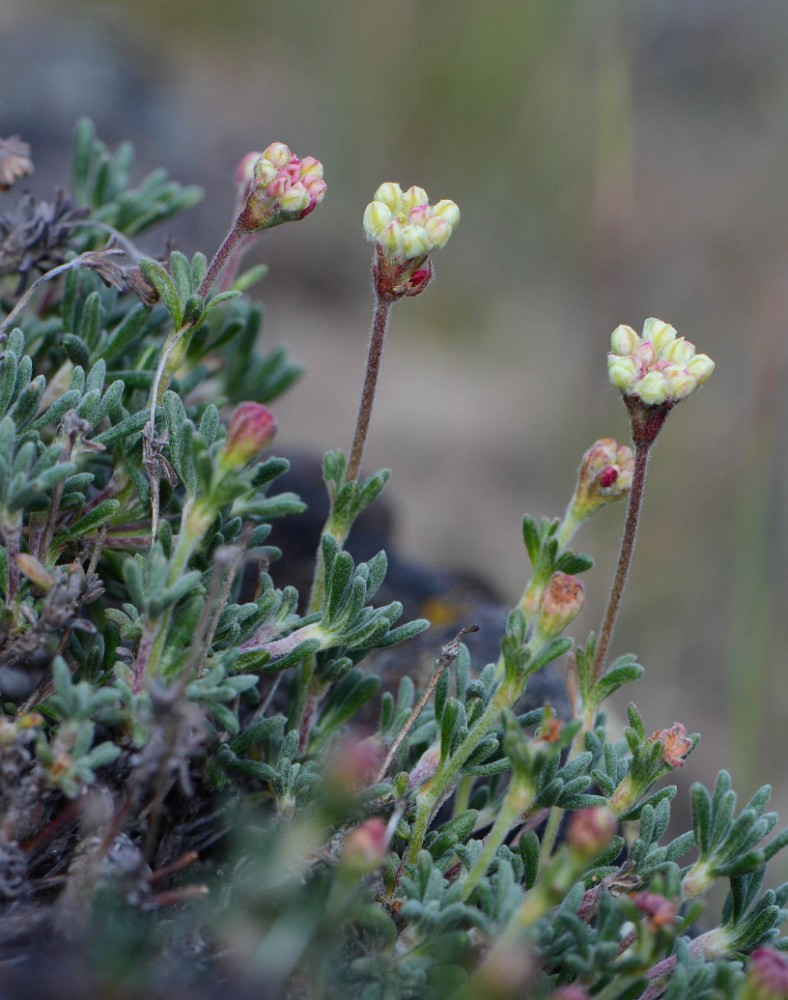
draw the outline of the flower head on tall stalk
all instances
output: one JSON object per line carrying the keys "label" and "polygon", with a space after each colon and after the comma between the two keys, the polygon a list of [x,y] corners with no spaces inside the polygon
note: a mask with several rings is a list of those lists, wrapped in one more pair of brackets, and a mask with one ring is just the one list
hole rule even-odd
{"label": "flower head on tall stalk", "polygon": [[211,262],[200,290],[203,295],[209,292],[220,273],[224,272],[220,290],[227,290],[232,283],[243,252],[247,249],[254,236],[265,230],[289,221],[298,221],[309,215],[325,196],[326,190],[322,162],[311,156],[298,158],[284,142],[273,142],[264,151],[247,153],[238,163],[235,174],[236,188],[236,201],[234,222],[227,236]]}
{"label": "flower head on tall stalk", "polygon": [[445,245],[460,220],[460,211],[455,202],[445,199],[431,205],[426,190],[415,185],[403,191],[398,183],[386,182],[379,187],[364,213],[363,223],[366,235],[375,245],[372,269],[374,289],[376,300],[365,379],[346,479],[350,481],[356,478],[360,468],[375,392],[382,350],[391,306],[402,297],[422,294],[434,274],[429,253]]}
{"label": "flower head on tall stalk", "polygon": [[609,601],[601,627],[592,669],[592,677],[597,680],[602,674],[632,557],[650,450],[670,410],[709,378],[714,369],[714,363],[706,354],[697,354],[693,344],[678,335],[674,326],[655,318],[645,320],[642,338],[629,326],[619,325],[611,334],[611,350],[608,356],[608,371],[610,380],[619,390],[629,413],[635,450],[626,521],[617,568]]}

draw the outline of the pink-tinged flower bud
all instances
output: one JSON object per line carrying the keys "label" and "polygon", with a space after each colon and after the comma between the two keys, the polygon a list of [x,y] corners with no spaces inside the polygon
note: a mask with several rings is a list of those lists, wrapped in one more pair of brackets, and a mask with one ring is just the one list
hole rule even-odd
{"label": "pink-tinged flower bud", "polygon": [[663,370],[663,374],[669,385],[669,396],[674,400],[678,401],[684,398],[694,390],[698,384],[696,379],[684,369],[672,366]]}
{"label": "pink-tinged flower bud", "polygon": [[556,572],[550,577],[541,597],[538,614],[537,627],[540,637],[545,641],[560,635],[579,614],[584,604],[584,588],[582,582],[572,575],[560,572]]}
{"label": "pink-tinged flower bud", "polygon": [[645,890],[635,894],[631,898],[637,909],[645,915],[649,929],[655,933],[661,929],[675,927],[677,912],[677,906],[671,901],[660,895]]}
{"label": "pink-tinged flower bud", "polygon": [[413,225],[425,227],[430,217],[430,207],[426,204],[422,204],[414,207],[409,210],[407,214],[408,222]]}
{"label": "pink-tinged flower bud", "polygon": [[345,837],[342,847],[342,859],[345,866],[358,873],[367,873],[376,869],[384,861],[388,845],[386,822],[380,818],[374,817],[367,820]]}
{"label": "pink-tinged flower bud", "polygon": [[591,1000],[591,997],[587,990],[577,984],[573,984],[560,988],[552,994],[550,1000]]}
{"label": "pink-tinged flower bud", "polygon": [[423,188],[416,186],[412,186],[402,195],[402,204],[405,211],[408,212],[415,207],[428,206],[429,200],[427,193]]}
{"label": "pink-tinged flower bud", "polygon": [[292,155],[291,151],[286,144],[279,142],[274,142],[267,147],[262,156],[269,161],[278,169],[286,167],[290,162]]}
{"label": "pink-tinged flower bud", "polygon": [[443,199],[436,204],[433,209],[433,214],[446,222],[453,228],[459,224],[460,218],[460,211],[457,205],[452,201],[447,199]]}
{"label": "pink-tinged flower bud", "polygon": [[427,749],[421,756],[414,767],[409,774],[408,781],[408,791],[412,791],[420,788],[434,777],[439,765],[441,756],[440,748],[434,746]]}
{"label": "pink-tinged flower bud", "polygon": [[373,782],[382,762],[382,749],[379,743],[372,738],[362,739],[351,731],[339,739],[329,752],[324,773],[324,778],[329,796],[348,799]]}
{"label": "pink-tinged flower bud", "polygon": [[241,469],[254,459],[273,438],[277,429],[277,421],[271,411],[261,404],[253,402],[247,402],[239,405],[233,413],[226,437],[219,454],[219,460],[224,469]]}
{"label": "pink-tinged flower bud", "polygon": [[263,157],[261,157],[254,166],[253,175],[254,180],[260,185],[267,188],[275,181],[278,175],[277,168],[268,160]]}
{"label": "pink-tinged flower bud", "polygon": [[693,745],[692,740],[687,736],[685,727],[681,724],[676,722],[672,727],[656,731],[652,735],[650,743],[659,742],[663,744],[663,758],[666,764],[672,768],[684,766],[684,759],[692,749]]}
{"label": "pink-tinged flower bud", "polygon": [[664,350],[676,339],[677,333],[676,329],[671,325],[653,317],[645,321],[642,335],[643,339],[649,341],[653,344],[656,351],[661,355]]}
{"label": "pink-tinged flower bud", "polygon": [[677,337],[675,327],[655,318],[649,318],[644,325],[642,339],[630,327],[618,326],[611,336],[611,352],[608,356],[608,372],[610,380],[636,407],[661,407],[666,411],[689,394],[712,374],[714,364],[708,356],[696,354],[694,344],[682,337]]}
{"label": "pink-tinged flower bud", "polygon": [[788,996],[788,955],[768,947],[759,947],[750,954],[746,977],[742,991],[736,996],[742,1000],[785,1000]]}
{"label": "pink-tinged flower bud", "polygon": [[603,807],[580,809],[571,815],[567,830],[567,841],[571,852],[580,859],[590,861],[601,853],[604,848],[609,844],[616,832],[616,820],[607,808]]}
{"label": "pink-tinged flower bud", "polygon": [[237,165],[235,175],[236,183],[247,185],[254,179],[256,164],[263,158],[263,153],[254,151],[246,154],[241,159]]}
{"label": "pink-tinged flower bud", "polygon": [[269,198],[275,201],[280,201],[287,193],[291,188],[292,182],[286,173],[278,172],[270,183],[266,186],[265,193]]}
{"label": "pink-tinged flower bud", "polygon": [[306,179],[305,184],[314,205],[321,203],[325,196],[327,189],[327,184],[322,178]]}
{"label": "pink-tinged flower bud", "polygon": [[309,206],[310,200],[310,194],[304,185],[299,182],[293,185],[281,195],[280,202],[282,210],[291,214],[301,213]]}
{"label": "pink-tinged flower bud", "polygon": [[437,216],[427,219],[424,227],[428,237],[433,247],[439,248],[445,245],[451,235],[453,230],[450,224]]}
{"label": "pink-tinged flower bud", "polygon": [[605,504],[619,500],[628,495],[631,487],[634,465],[634,456],[631,448],[619,445],[614,439],[606,438],[598,441],[584,454],[578,473],[576,488],[570,507],[570,516],[575,524],[589,517]]}
{"label": "pink-tinged flower bud", "polygon": [[640,343],[640,339],[637,334],[631,327],[624,325],[619,325],[613,332],[611,336],[611,350],[618,355],[626,355],[630,354],[636,350]]}
{"label": "pink-tinged flower bud", "polygon": [[309,180],[322,179],[324,175],[323,166],[320,161],[313,157],[307,156],[300,161],[300,176],[305,181]]}

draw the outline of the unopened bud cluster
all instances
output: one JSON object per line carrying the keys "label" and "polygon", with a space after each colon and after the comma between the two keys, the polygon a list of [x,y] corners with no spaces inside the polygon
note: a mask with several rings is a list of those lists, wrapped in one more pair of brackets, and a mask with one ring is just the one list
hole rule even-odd
{"label": "unopened bud cluster", "polygon": [[445,245],[460,219],[460,211],[454,202],[444,199],[430,206],[427,192],[421,187],[413,186],[403,192],[399,184],[387,181],[378,188],[371,203],[366,208],[363,221],[365,231],[369,239],[376,242],[385,255],[400,260],[410,260],[426,256],[434,249]]}
{"label": "unopened bud cluster", "polygon": [[650,318],[645,321],[642,338],[630,327],[621,325],[614,330],[611,339],[611,352],[608,356],[608,371],[611,382],[625,395],[636,397],[649,406],[675,403],[684,398],[709,377],[714,369],[714,363],[706,354],[696,354],[694,345],[682,337],[678,337],[674,327],[655,318]]}
{"label": "unopened bud cluster", "polygon": [[603,505],[623,498],[630,492],[634,465],[633,451],[630,447],[620,445],[612,438],[599,439],[584,455],[578,473],[577,483],[571,509],[572,516],[578,522],[587,518]]}
{"label": "unopened bud cluster", "polygon": [[250,232],[274,226],[286,221],[298,220],[309,214],[324,198],[326,189],[321,162],[310,156],[299,158],[283,142],[273,142],[263,153],[253,152],[243,157],[236,170],[236,178],[242,197],[241,226]]}

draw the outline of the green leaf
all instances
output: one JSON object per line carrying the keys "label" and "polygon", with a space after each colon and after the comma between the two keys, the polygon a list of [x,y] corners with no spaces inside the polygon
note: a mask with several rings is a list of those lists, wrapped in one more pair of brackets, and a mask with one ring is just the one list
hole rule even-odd
{"label": "green leaf", "polygon": [[174,282],[164,266],[150,258],[141,258],[139,265],[140,269],[159,294],[177,329],[181,328],[183,319],[182,310]]}
{"label": "green leaf", "polygon": [[567,552],[562,554],[556,562],[555,569],[562,572],[572,575],[578,575],[591,569],[594,564],[593,558],[584,554],[578,554],[571,552]]}
{"label": "green leaf", "polygon": [[115,328],[102,349],[101,354],[105,361],[110,361],[123,354],[143,333],[147,324],[151,309],[140,302],[125,314],[122,320]]}
{"label": "green leaf", "polygon": [[54,548],[60,548],[69,542],[86,535],[96,530],[100,527],[110,522],[120,509],[121,505],[119,501],[114,499],[108,499],[101,502],[91,511],[55,538],[53,544]]}
{"label": "green leaf", "polygon": [[630,683],[640,678],[645,673],[643,666],[633,661],[630,656],[625,656],[616,661],[602,678],[597,682],[593,689],[593,696],[594,704],[599,706],[616,691],[625,684]]}
{"label": "green leaf", "polygon": [[575,642],[569,637],[562,637],[551,640],[528,664],[527,669],[529,674],[535,672],[561,656],[570,650]]}
{"label": "green leaf", "polygon": [[535,569],[540,555],[541,545],[540,535],[534,520],[527,514],[523,517],[522,528],[523,540],[533,568]]}
{"label": "green leaf", "polygon": [[525,870],[524,885],[526,892],[533,888],[537,878],[541,846],[538,836],[533,830],[525,830],[521,836],[518,845],[519,852],[523,861]]}
{"label": "green leaf", "polygon": [[93,437],[93,441],[106,446],[118,442],[131,435],[140,433],[148,422],[150,415],[148,410],[142,410],[125,418],[107,430]]}

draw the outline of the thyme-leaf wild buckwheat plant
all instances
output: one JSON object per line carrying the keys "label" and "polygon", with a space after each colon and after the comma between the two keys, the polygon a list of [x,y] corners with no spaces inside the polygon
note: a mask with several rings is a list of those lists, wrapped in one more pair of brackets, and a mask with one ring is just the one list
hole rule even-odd
{"label": "thyme-leaf wild buckwheat plant", "polygon": [[[502,625],[489,657],[475,662],[461,639],[478,627],[473,617],[433,640],[424,620],[402,621],[403,605],[414,606],[406,574],[400,601],[390,592],[385,551],[355,559],[348,550],[387,482],[388,471],[366,472],[362,460],[392,306],[425,291],[433,277],[431,254],[445,245],[461,218],[456,204],[391,182],[380,185],[362,220],[373,249],[374,308],[366,374],[350,449],[325,454],[322,530],[306,577],[268,537],[284,518],[289,547],[307,535],[305,505],[288,487],[288,461],[274,454],[276,399],[299,374],[282,349],[263,346],[260,307],[245,293],[261,272],[240,270],[245,250],[282,222],[304,220],[326,195],[322,164],[275,142],[238,164],[236,216],[216,254],[143,256],[139,237],[199,197],[155,171],[134,188],[130,146],[108,150],[85,120],[76,127],[72,183],[47,203],[16,192],[32,165],[22,139],[0,143],[0,533],[0,997],[263,997],[380,1000],[774,999],[788,996],[788,940],[781,936],[788,886],[764,890],[767,863],[788,841],[768,807],[768,785],[740,807],[728,774],[691,788],[692,828],[667,838],[676,769],[685,765],[700,736],[630,705],[622,738],[606,725],[605,702],[645,670],[632,655],[615,655],[614,628],[632,558],[651,445],[672,409],[710,376],[714,364],[664,322],[647,319],[642,336],[624,325],[613,332],[607,367],[631,418],[633,448],[606,437],[589,445],[563,518],[522,521],[522,537],[532,573],[510,614],[486,616]],[[616,504],[627,511],[618,565],[600,630],[580,643],[565,634],[582,606],[590,558],[569,548],[587,518]],[[418,674],[415,647],[431,650],[432,669]]]}

